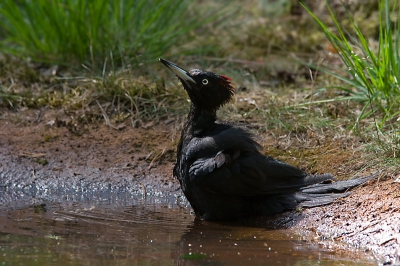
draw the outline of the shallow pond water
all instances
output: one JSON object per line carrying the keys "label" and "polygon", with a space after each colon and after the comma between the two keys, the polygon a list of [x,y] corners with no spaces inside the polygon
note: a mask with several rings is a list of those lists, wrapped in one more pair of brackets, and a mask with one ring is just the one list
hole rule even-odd
{"label": "shallow pond water", "polygon": [[160,197],[156,196],[147,197],[126,193],[100,193],[77,197],[65,195],[60,199],[49,197],[45,199],[38,199],[32,196],[24,198],[23,193],[7,193],[0,191],[0,260],[0,265],[184,265],[377,265],[371,255],[359,251],[345,252],[335,252],[328,247],[329,243],[322,245],[305,239],[290,229],[276,229],[270,220],[259,218],[233,223],[224,223],[206,222],[196,219],[185,204],[178,204],[177,196]]}

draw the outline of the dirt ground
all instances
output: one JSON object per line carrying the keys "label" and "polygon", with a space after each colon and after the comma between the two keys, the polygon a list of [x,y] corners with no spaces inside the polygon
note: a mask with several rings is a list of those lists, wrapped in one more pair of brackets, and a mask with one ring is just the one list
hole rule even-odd
{"label": "dirt ground", "polygon": [[[49,190],[61,187],[97,190],[105,187],[143,193],[180,193],[178,182],[172,177],[172,170],[175,158],[175,148],[179,138],[179,122],[167,121],[156,124],[148,123],[135,128],[131,126],[121,126],[117,129],[110,128],[101,123],[84,124],[74,123],[74,119],[55,110],[27,110],[14,113],[3,109],[0,113],[0,188],[10,190],[35,190],[46,194]],[[395,180],[396,176],[382,176],[355,190],[350,196],[327,206],[286,213],[277,219],[277,223],[284,223],[306,234],[313,235],[322,242],[326,239],[337,240],[338,248],[344,243],[376,254],[384,265],[393,265],[400,263],[400,184]],[[267,152],[288,142],[280,137],[272,140],[270,136],[262,136],[261,141]],[[346,176],[348,172],[340,170],[343,162],[333,159],[327,163],[334,174]],[[10,197],[10,202],[0,202],[9,205],[27,204],[27,202],[21,203]],[[307,158],[318,165],[318,154]],[[335,147],[320,145],[325,150],[334,150]],[[346,151],[345,145],[339,152]],[[294,160],[292,153],[288,158]],[[287,159],[283,154],[280,159]],[[353,152],[353,157],[359,156]]]}

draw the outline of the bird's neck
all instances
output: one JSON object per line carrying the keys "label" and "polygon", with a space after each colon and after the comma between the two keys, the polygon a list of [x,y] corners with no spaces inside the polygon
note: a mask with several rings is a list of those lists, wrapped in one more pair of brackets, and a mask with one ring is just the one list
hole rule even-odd
{"label": "bird's neck", "polygon": [[203,133],[215,123],[216,119],[216,111],[209,111],[195,107],[192,103],[186,124],[185,129],[190,135],[195,136],[201,135]]}

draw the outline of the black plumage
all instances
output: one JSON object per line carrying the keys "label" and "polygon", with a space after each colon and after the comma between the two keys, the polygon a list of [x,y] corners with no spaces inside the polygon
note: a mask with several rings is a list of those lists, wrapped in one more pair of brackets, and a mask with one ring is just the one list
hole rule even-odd
{"label": "black plumage", "polygon": [[224,104],[230,101],[234,94],[234,90],[230,78],[210,72],[195,69],[188,72],[172,63],[160,58],[162,63],[175,73],[182,83],[192,102],[177,150],[177,161],[173,172],[196,214],[207,220],[230,220],[252,215],[271,215],[300,207],[313,207],[328,204],[338,198],[350,194],[346,191],[375,177],[371,176],[345,181],[336,182],[331,174],[310,175],[300,169],[264,155],[261,146],[255,141],[253,136],[243,127],[228,123],[216,122],[216,112]]}

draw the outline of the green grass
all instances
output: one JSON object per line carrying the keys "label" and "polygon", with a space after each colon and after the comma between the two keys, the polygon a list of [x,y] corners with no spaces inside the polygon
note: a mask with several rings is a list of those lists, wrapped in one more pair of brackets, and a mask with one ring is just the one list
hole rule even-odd
{"label": "green grass", "polygon": [[[148,120],[156,120],[181,111],[184,106],[175,102],[184,96],[182,89],[170,90],[164,85],[159,70],[166,71],[162,66],[147,64],[154,62],[158,63],[158,57],[176,57],[204,50],[202,45],[182,47],[193,40],[199,32],[223,23],[224,19],[232,13],[232,7],[211,9],[203,8],[193,8],[194,1],[186,0],[141,0],[95,1],[73,0],[39,0],[35,1],[25,0],[18,1],[6,0],[0,3],[0,32],[4,38],[0,40],[0,105],[16,108],[23,106],[35,108],[46,106],[52,108],[65,108],[71,111],[92,110],[85,115],[92,117],[103,117],[109,126],[130,119],[133,125]],[[55,65],[59,65],[54,74],[45,73]]]}
{"label": "green grass", "polygon": [[[354,21],[348,12],[347,15],[353,32],[347,32],[341,25],[327,2],[325,2],[334,23],[334,28],[330,27],[319,18],[309,9],[303,5],[319,25],[326,37],[338,53],[346,69],[337,69],[326,67],[319,68],[324,72],[329,74],[337,78],[345,83],[345,85],[336,87],[347,93],[346,97],[327,100],[352,100],[363,103],[363,107],[355,124],[358,126],[360,121],[366,118],[373,118],[377,129],[381,130],[387,127],[393,129],[398,122],[400,115],[400,60],[399,55],[400,33],[400,20],[398,20],[400,13],[395,1],[392,9],[390,9],[388,0],[381,0],[379,3],[379,36],[377,47],[373,49],[373,45]],[[397,17],[397,21],[393,22],[390,19],[392,15]]]}
{"label": "green grass", "polygon": [[200,15],[189,8],[192,1],[184,0],[122,0],[116,1],[100,0],[96,1],[74,0],[37,0],[33,1],[27,0],[16,1],[12,0],[5,0],[0,3],[0,32],[5,32],[5,37],[2,41],[1,48],[3,52],[15,54],[20,57],[28,57],[41,62],[48,62],[60,64],[78,65],[83,64],[90,70],[100,70],[118,67],[137,66],[141,63],[153,60],[162,55],[166,54],[173,47],[181,44],[182,39],[187,42],[190,38],[190,31],[215,19],[217,15],[222,15],[222,10],[207,12]]}

